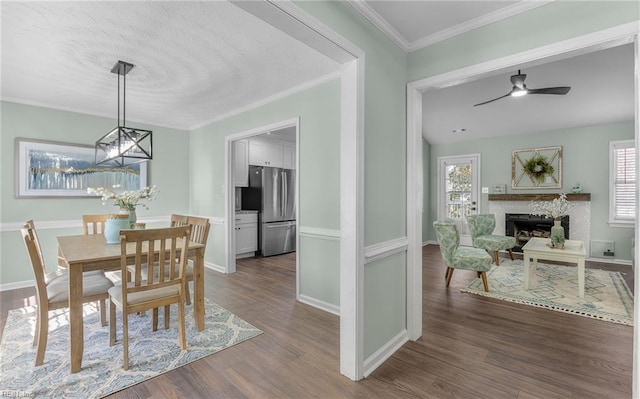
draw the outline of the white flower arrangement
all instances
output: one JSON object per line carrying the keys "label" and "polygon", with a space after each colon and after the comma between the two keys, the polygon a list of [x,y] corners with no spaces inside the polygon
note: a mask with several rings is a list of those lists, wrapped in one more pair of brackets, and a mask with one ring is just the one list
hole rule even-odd
{"label": "white flower arrangement", "polygon": [[530,206],[533,215],[538,215],[545,216],[549,218],[553,218],[555,220],[559,219],[568,214],[570,209],[573,205],[566,198],[566,193],[561,193],[558,198],[557,198],[552,201],[531,201]]}
{"label": "white flower arrangement", "polygon": [[[114,185],[111,190],[103,187],[99,187],[95,188],[91,187],[87,189],[87,193],[102,197],[103,205],[109,200],[113,200],[117,206],[124,210],[134,210],[139,203],[140,200],[145,199],[151,200],[158,192],[158,191],[155,185],[151,187],[147,186],[140,190],[136,191],[127,191],[117,192],[113,189],[118,189],[121,185]],[[140,203],[144,208],[148,209],[147,205]]]}

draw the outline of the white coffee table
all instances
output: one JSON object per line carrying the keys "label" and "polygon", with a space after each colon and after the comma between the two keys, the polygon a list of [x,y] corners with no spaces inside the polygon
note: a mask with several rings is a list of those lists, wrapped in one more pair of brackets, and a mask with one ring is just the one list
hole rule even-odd
{"label": "white coffee table", "polygon": [[[535,275],[538,260],[550,260],[577,264],[578,278],[578,291],[579,297],[583,298],[585,290],[585,259],[586,255],[583,242],[578,240],[565,240],[565,249],[555,249],[548,246],[550,240],[546,238],[532,238],[523,246],[524,268],[524,290],[531,288]],[[532,265],[529,260],[533,260]]]}

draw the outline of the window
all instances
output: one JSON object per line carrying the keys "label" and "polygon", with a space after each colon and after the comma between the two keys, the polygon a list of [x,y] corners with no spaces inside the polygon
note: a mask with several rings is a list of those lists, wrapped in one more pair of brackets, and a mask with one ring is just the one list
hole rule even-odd
{"label": "window", "polygon": [[636,215],[636,152],[634,140],[610,141],[610,216],[609,221],[610,225],[633,226]]}

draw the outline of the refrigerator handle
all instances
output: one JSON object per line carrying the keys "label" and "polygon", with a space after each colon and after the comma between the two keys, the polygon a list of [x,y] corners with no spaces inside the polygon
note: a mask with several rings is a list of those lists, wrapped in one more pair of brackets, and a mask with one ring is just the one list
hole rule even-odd
{"label": "refrigerator handle", "polygon": [[287,197],[286,199],[287,193],[287,177],[286,172],[282,172],[282,196],[281,200],[282,204],[281,211],[281,217],[284,217],[286,209],[287,201]]}

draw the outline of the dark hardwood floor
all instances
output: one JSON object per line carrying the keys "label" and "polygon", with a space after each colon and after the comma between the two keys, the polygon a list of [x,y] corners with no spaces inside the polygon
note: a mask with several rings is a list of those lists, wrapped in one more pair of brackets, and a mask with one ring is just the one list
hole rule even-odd
{"label": "dark hardwood floor", "polygon": [[[206,271],[206,296],[262,330],[264,334],[228,349],[109,396],[113,398],[404,398],[543,399],[566,398],[622,399],[631,397],[632,327],[466,294],[459,291],[474,278],[474,273],[457,270],[448,289],[444,285],[444,267],[437,245],[423,248],[424,318],[424,335],[417,341],[408,343],[364,381],[354,382],[339,374],[339,318],[295,301],[295,254],[259,259],[245,259],[238,262],[238,272],[232,275]],[[7,311],[34,302],[32,288],[0,293],[0,327],[4,328]]]}

